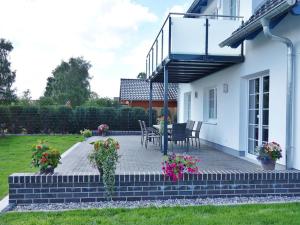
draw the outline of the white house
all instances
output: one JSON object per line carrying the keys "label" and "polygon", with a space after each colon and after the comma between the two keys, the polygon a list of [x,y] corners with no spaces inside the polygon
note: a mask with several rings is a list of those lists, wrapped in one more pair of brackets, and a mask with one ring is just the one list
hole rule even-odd
{"label": "white house", "polygon": [[[170,14],[147,56],[146,66],[150,81],[157,82],[169,81],[179,83],[178,103],[178,122],[184,122],[188,120],[203,121],[201,137],[204,142],[222,151],[235,155],[255,159],[255,147],[267,141],[277,141],[284,149],[284,157],[278,162],[290,168],[300,169],[300,80],[299,76],[300,66],[300,16],[300,1],[294,0],[195,0],[185,15]],[[272,34],[285,38],[284,40],[271,36]],[[292,50],[289,55],[288,49]]]}

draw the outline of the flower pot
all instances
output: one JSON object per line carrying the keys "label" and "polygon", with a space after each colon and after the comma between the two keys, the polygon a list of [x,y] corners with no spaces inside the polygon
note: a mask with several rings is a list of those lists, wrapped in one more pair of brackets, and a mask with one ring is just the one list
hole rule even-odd
{"label": "flower pot", "polygon": [[105,137],[106,136],[106,132],[102,132],[102,137]]}
{"label": "flower pot", "polygon": [[54,168],[52,167],[47,167],[49,168],[41,169],[40,172],[42,174],[53,174],[54,172]]}
{"label": "flower pot", "polygon": [[262,160],[260,161],[263,169],[266,170],[273,170],[275,169],[276,161],[272,160]]}

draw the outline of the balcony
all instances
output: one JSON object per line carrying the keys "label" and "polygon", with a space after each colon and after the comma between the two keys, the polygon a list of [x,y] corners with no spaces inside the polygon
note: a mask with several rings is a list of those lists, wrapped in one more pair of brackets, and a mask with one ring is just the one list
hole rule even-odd
{"label": "balcony", "polygon": [[203,15],[195,14],[170,13],[166,19],[147,55],[146,60],[146,72],[149,79],[154,82],[163,82],[164,78],[164,70],[167,69],[168,73],[168,82],[177,83],[188,83],[206,76],[227,67],[244,61],[243,50],[243,45],[239,48],[234,49],[227,47],[220,48],[218,44],[227,38],[241,25],[242,21],[240,17],[220,16]]}

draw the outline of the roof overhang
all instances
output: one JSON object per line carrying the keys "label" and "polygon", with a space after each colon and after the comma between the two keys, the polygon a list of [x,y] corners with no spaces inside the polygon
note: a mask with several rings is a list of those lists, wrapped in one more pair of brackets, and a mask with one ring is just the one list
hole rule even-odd
{"label": "roof overhang", "polygon": [[285,0],[280,3],[275,7],[260,16],[250,23],[243,26],[236,31],[228,38],[219,44],[220,47],[228,46],[234,48],[238,47],[244,40],[250,40],[256,37],[262,30],[261,19],[265,18],[271,21],[270,25],[271,27],[272,28],[276,26],[288,13],[290,10],[294,8],[293,13],[295,14],[298,12],[300,15],[300,12],[299,1],[293,0]]}

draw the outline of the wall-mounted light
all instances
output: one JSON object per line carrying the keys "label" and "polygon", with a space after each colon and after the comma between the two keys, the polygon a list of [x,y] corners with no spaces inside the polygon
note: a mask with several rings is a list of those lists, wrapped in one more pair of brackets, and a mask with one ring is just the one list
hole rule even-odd
{"label": "wall-mounted light", "polygon": [[197,90],[194,94],[194,97],[197,98],[198,98],[198,94]]}
{"label": "wall-mounted light", "polygon": [[225,83],[223,85],[223,93],[228,93],[228,85],[229,84]]}

